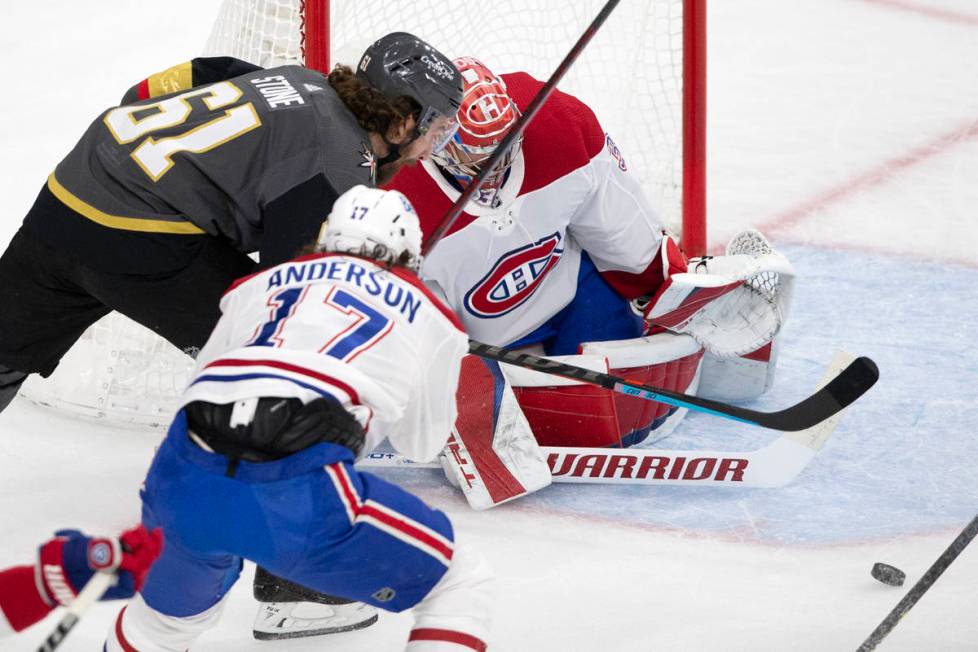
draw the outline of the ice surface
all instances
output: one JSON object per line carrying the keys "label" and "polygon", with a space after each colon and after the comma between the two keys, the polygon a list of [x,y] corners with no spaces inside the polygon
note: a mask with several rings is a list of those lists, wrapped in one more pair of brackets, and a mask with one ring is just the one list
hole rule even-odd
{"label": "ice surface", "polygon": [[[844,416],[835,435],[794,484],[779,490],[734,490],[561,485],[488,512],[473,513],[435,471],[405,470],[384,472],[450,514],[462,535],[478,543],[500,575],[497,622],[492,649],[510,652],[620,650],[854,650],[978,510],[978,353],[978,219],[978,128],[978,9],[969,0],[741,0],[712,3],[710,18],[710,240],[718,244],[746,225],[764,228],[797,265],[799,278],[775,389],[751,407],[770,410],[795,402],[812,389],[836,347],[873,357],[881,369],[881,381]],[[90,120],[136,80],[199,52],[217,9],[217,0],[47,2],[5,3],[0,11],[0,53],[7,66],[0,115],[5,216],[0,219],[0,244],[9,240],[43,180]],[[107,533],[138,518],[137,489],[159,433],[118,429],[70,419],[17,400],[0,418],[0,566],[25,562],[51,530],[72,525]],[[885,650],[972,650],[978,647],[978,627],[973,616],[978,590],[977,546],[967,549],[879,648]],[[258,644],[251,639],[250,575],[235,588],[222,623],[193,648],[200,651],[400,649],[411,618],[386,614],[372,629],[324,640]],[[778,434],[693,414],[662,445],[671,448],[755,450]],[[94,607],[62,648],[67,652],[98,649],[119,605]],[[874,561],[890,562],[908,574],[903,590],[883,586],[868,574]],[[32,651],[53,624],[51,618],[18,638],[0,642],[4,651]],[[615,135],[626,152],[628,135]]]}

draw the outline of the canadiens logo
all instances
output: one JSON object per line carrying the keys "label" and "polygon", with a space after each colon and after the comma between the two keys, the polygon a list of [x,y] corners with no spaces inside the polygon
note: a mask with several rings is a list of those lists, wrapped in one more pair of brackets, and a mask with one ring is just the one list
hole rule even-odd
{"label": "canadiens logo", "polygon": [[525,302],[536,290],[545,276],[558,262],[563,252],[560,233],[554,233],[533,243],[509,252],[500,257],[488,274],[481,279],[465,296],[464,305],[467,311],[480,318],[493,318],[505,315]]}

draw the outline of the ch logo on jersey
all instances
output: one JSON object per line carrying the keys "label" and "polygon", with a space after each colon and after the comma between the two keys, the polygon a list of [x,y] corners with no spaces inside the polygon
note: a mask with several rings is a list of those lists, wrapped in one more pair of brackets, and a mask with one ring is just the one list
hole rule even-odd
{"label": "ch logo on jersey", "polygon": [[500,257],[488,274],[481,279],[465,296],[464,305],[467,311],[479,318],[494,318],[507,314],[525,302],[536,290],[546,275],[557,263],[562,255],[561,235],[555,232],[530,245],[524,246],[509,252]]}

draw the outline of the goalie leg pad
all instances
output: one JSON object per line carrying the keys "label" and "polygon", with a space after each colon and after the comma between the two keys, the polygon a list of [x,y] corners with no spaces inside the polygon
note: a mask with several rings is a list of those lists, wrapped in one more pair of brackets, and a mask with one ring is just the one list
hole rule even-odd
{"label": "goalie leg pad", "polygon": [[[650,436],[660,439],[668,434],[685,415],[686,410],[677,410],[666,405],[618,393],[602,388],[507,365],[506,370],[521,406],[539,443],[546,446],[605,447],[628,447],[647,441]],[[690,337],[663,333],[646,337],[607,342],[590,342],[582,345],[583,355],[553,358],[562,362],[628,378],[643,383],[678,392],[695,392],[702,351]]]}
{"label": "goalie leg pad", "polygon": [[446,448],[443,465],[450,480],[459,486],[473,509],[485,509],[537,490],[551,484],[551,475],[545,459],[521,410],[511,387],[501,370],[498,362],[469,355],[463,358],[456,400],[458,411],[455,428]]}

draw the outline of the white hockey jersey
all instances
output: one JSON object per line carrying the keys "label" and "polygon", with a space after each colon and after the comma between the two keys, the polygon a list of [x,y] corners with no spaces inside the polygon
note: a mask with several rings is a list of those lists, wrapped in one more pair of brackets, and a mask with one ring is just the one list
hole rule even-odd
{"label": "white hockey jersey", "polygon": [[222,404],[253,397],[296,397],[306,402],[324,396],[333,397],[357,418],[368,434],[362,453],[370,452],[385,436],[399,452],[415,460],[432,460],[446,443],[456,416],[455,396],[462,356],[468,351],[468,340],[458,319],[410,272],[403,269],[389,270],[368,259],[340,254],[307,255],[240,280],[221,299],[222,316],[200,355],[182,405],[198,400]]}
{"label": "white hockey jersey", "polygon": [[[601,272],[616,272],[624,288],[612,283],[627,299],[653,292],[661,281],[661,272],[652,265],[659,247],[663,227],[613,141],[605,135],[593,113],[575,97],[555,91],[526,130],[523,145],[500,192],[501,208],[492,209],[470,202],[452,229],[425,259],[421,276],[439,286],[473,338],[490,344],[505,345],[527,335],[556,314],[575,297],[582,250],[586,251]],[[425,235],[432,233],[460,194],[431,161],[423,161],[421,165],[403,169],[389,186],[406,194],[419,213]],[[503,74],[511,98],[524,110],[542,84],[524,73]]]}

